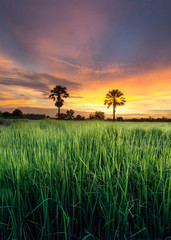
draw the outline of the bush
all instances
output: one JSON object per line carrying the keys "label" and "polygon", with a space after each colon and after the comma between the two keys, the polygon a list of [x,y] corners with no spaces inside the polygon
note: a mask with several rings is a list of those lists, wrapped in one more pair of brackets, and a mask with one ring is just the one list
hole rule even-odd
{"label": "bush", "polygon": [[81,114],[78,114],[75,119],[76,120],[85,120],[85,117],[80,115]]}
{"label": "bush", "polygon": [[124,120],[123,117],[117,117],[117,121],[123,121]]}
{"label": "bush", "polygon": [[11,118],[11,113],[7,112],[4,112],[3,114],[3,118]]}
{"label": "bush", "polygon": [[92,113],[89,115],[89,119],[92,120],[92,119],[99,120],[104,120],[105,116],[104,112],[98,111],[94,112],[96,113]]}
{"label": "bush", "polygon": [[13,117],[16,118],[23,118],[23,114],[21,110],[17,109],[15,109],[12,114]]}

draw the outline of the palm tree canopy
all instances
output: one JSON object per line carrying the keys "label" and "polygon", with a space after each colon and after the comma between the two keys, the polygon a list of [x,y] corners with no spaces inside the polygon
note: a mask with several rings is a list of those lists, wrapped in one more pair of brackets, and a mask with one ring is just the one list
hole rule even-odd
{"label": "palm tree canopy", "polygon": [[69,95],[67,91],[67,88],[60,85],[56,85],[53,89],[52,91],[51,89],[51,95],[50,93],[49,98],[53,100],[54,102],[55,100],[55,105],[58,109],[58,119],[60,119],[60,108],[63,106],[64,102],[63,98],[65,98],[69,97]]}
{"label": "palm tree canopy", "polygon": [[49,98],[53,99],[52,100],[60,102],[60,104],[62,104],[63,106],[63,102],[61,102],[62,98],[66,98],[69,97],[69,93],[68,95],[66,87],[62,87],[61,85],[56,85],[52,91],[51,89],[51,95],[50,93]]}
{"label": "palm tree canopy", "polygon": [[107,106],[108,109],[110,106],[117,107],[115,106],[120,106],[124,105],[126,101],[124,97],[123,96],[124,94],[120,91],[117,89],[113,89],[113,90],[108,92],[106,95],[105,102],[104,100],[104,105],[108,105]]}
{"label": "palm tree canopy", "polygon": [[58,107],[62,107],[64,102],[64,100],[63,99],[59,99],[59,101],[56,101],[55,106]]}

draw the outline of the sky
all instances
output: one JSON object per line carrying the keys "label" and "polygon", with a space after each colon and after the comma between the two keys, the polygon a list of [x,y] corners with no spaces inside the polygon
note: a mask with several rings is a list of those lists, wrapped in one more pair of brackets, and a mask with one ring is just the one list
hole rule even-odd
{"label": "sky", "polygon": [[104,111],[107,117],[111,117],[112,109],[107,109],[104,105],[104,99],[107,92],[113,89],[118,89],[122,91],[127,101],[125,105],[116,109],[116,115],[126,117],[135,116],[139,117],[146,116],[158,117],[163,116],[171,118],[171,0],[43,0],[0,0],[0,111],[13,111],[17,107],[25,112],[44,113],[55,117],[56,111],[53,101],[48,98],[51,89],[58,84],[67,87],[70,97],[66,99],[62,108],[64,112],[68,109],[72,109],[77,113],[85,115],[95,111]]}

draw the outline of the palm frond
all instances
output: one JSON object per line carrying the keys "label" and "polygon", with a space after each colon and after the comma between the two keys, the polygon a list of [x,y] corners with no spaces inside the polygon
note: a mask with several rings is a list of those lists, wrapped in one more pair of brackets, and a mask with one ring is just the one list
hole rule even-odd
{"label": "palm frond", "polygon": [[110,91],[106,94],[106,96],[104,101],[104,105],[107,105],[107,109],[108,108],[112,105],[113,105],[115,109],[117,107],[115,106],[120,106],[124,105],[126,101],[124,97],[123,98],[124,94],[118,89],[114,89]]}

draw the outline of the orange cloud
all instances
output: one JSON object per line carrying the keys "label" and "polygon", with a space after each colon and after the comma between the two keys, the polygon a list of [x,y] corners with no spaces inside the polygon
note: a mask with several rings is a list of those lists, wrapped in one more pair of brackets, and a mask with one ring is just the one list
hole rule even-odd
{"label": "orange cloud", "polygon": [[[38,73],[24,69],[16,63],[10,59],[1,57],[0,60],[0,107],[10,108],[11,107],[16,108],[20,106],[24,107],[41,108],[47,109],[54,108],[54,103],[48,99],[48,95],[50,87],[53,87],[58,79],[64,81],[63,85],[70,84],[68,88],[71,96],[74,96],[65,100],[64,109],[72,108],[77,111],[92,112],[97,110],[105,112],[107,116],[112,114],[112,109],[107,109],[103,104],[106,93],[112,89],[118,88],[124,92],[127,101],[125,106],[117,108],[117,115],[134,114],[141,114],[153,115],[157,112],[163,114],[163,110],[166,116],[170,114],[171,98],[171,87],[170,83],[171,75],[171,68],[161,68],[157,70],[141,72],[132,76],[120,75],[117,77],[116,72],[126,72],[127,68],[122,65],[123,67],[112,65],[116,67],[116,71],[110,71],[110,68],[102,69],[97,70],[90,66],[87,70],[83,67],[55,58],[59,63],[70,67],[76,68],[78,72],[66,72],[65,69],[60,71],[60,78],[58,78],[58,72]],[[66,76],[73,80],[74,84],[82,82],[79,88],[75,87],[71,88],[72,82],[63,79],[62,77]],[[105,75],[106,72],[111,74]]]}

